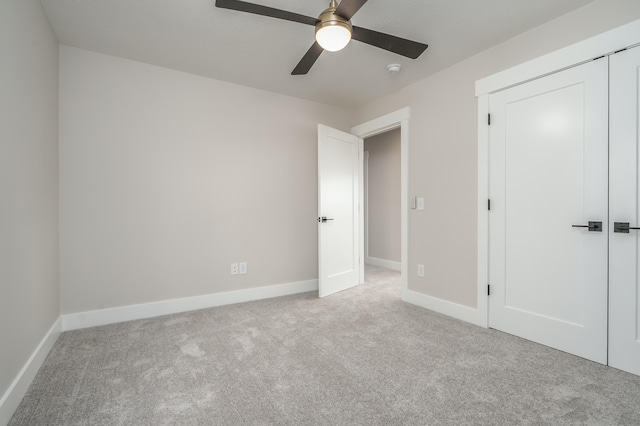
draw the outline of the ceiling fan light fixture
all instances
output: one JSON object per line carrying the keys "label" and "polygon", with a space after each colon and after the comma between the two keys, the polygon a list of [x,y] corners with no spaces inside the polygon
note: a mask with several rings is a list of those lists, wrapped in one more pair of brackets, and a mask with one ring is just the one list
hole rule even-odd
{"label": "ceiling fan light fixture", "polygon": [[342,50],[350,42],[352,33],[350,25],[340,22],[333,22],[332,24],[324,25],[322,23],[317,25],[315,36],[317,41],[323,49],[332,52]]}
{"label": "ceiling fan light fixture", "polygon": [[325,50],[332,52],[338,51],[344,48],[348,44],[351,39],[352,33],[352,26],[350,21],[340,16],[335,14],[337,6],[337,2],[332,0],[328,9],[324,10],[319,17],[319,22],[316,24],[315,31],[316,42]]}

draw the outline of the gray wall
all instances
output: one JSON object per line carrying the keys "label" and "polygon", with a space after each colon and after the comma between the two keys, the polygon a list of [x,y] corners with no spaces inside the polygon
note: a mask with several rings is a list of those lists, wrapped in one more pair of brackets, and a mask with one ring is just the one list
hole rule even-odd
{"label": "gray wall", "polygon": [[[411,107],[409,131],[409,195],[425,196],[426,206],[424,211],[410,210],[409,225],[408,287],[413,291],[471,307],[477,306],[477,199],[477,102],[475,98],[474,85],[476,80],[640,18],[640,0],[597,0],[584,7],[554,20],[464,61],[437,74],[357,109],[357,123],[362,123],[403,107]],[[415,274],[417,264],[425,264],[425,278],[418,278]]]}
{"label": "gray wall", "polygon": [[0,399],[4,394],[59,315],[58,256],[58,114],[58,45],[39,2],[35,0],[0,1]]}
{"label": "gray wall", "polygon": [[400,139],[400,129],[396,129],[365,139],[364,144],[364,150],[368,152],[368,175],[366,192],[367,198],[366,206],[367,246],[367,257],[400,263],[401,253],[400,247],[401,241],[401,186]]}
{"label": "gray wall", "polygon": [[[271,285],[317,279],[317,123],[322,123],[341,129],[350,129],[353,111],[324,105],[70,47],[62,46],[60,61],[60,226],[62,310],[64,314]],[[248,261],[247,275],[230,275],[231,262]]]}

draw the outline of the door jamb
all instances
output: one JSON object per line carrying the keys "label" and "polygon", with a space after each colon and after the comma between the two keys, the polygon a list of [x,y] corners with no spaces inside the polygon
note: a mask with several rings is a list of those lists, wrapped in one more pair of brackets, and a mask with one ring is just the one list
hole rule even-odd
{"label": "door jamb", "polygon": [[[409,129],[410,107],[405,107],[356,126],[351,129],[351,133],[360,138],[360,152],[362,153],[363,139],[377,135],[400,127],[401,139],[401,261],[401,289],[402,299],[405,300],[408,290],[408,179]],[[360,269],[360,282],[364,283],[364,228],[363,187],[363,158],[361,154],[359,175],[361,196],[360,203],[360,244],[361,248]]]}
{"label": "door jamb", "polygon": [[478,138],[477,203],[477,296],[477,305],[479,325],[488,328],[489,324],[489,278],[489,210],[490,206],[489,193],[489,94],[484,94],[477,97],[478,113]]}
{"label": "door jamb", "polygon": [[369,209],[368,202],[369,198],[368,189],[369,191],[368,173],[369,151],[363,151],[363,187],[364,189],[363,193],[364,201],[362,205],[364,212],[363,217],[364,234],[364,250],[363,255],[366,260],[369,256],[368,249],[369,243]]}

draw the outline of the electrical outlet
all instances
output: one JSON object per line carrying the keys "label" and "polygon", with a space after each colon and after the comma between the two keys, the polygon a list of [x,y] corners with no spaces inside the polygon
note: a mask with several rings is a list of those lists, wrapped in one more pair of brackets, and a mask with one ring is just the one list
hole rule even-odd
{"label": "electrical outlet", "polygon": [[239,264],[239,274],[247,274],[247,262],[242,262],[240,263]]}
{"label": "electrical outlet", "polygon": [[238,263],[232,263],[231,266],[231,273],[232,275],[236,275],[240,272],[239,271]]}
{"label": "electrical outlet", "polygon": [[418,270],[417,272],[419,277],[423,277],[425,276],[425,272],[424,265],[420,264],[418,264]]}

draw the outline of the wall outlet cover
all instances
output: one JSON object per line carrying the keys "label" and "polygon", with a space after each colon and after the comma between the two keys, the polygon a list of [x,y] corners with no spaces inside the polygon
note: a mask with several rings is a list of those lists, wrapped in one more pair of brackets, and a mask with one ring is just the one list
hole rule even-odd
{"label": "wall outlet cover", "polygon": [[238,263],[232,263],[231,266],[231,274],[233,275],[237,275],[239,272],[239,268]]}

